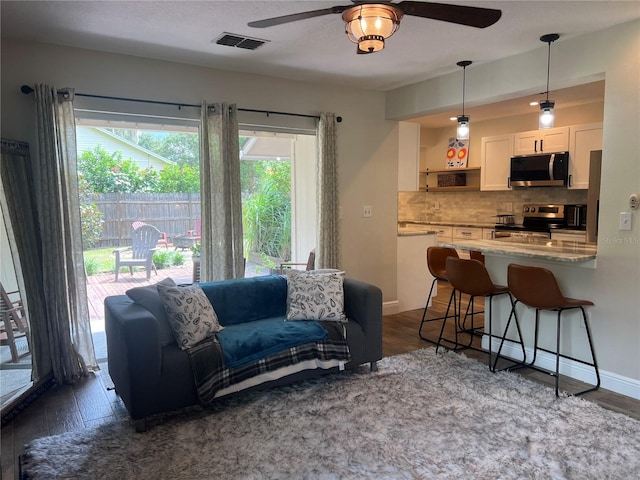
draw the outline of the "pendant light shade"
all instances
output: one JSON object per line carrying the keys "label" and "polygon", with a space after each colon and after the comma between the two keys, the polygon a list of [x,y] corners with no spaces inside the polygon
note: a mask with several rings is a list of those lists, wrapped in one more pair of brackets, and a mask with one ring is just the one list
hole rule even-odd
{"label": "pendant light shade", "polygon": [[556,32],[552,34],[547,34],[540,37],[540,40],[548,44],[547,78],[546,91],[546,100],[540,103],[539,125],[539,129],[548,129],[554,127],[555,117],[554,110],[555,102],[549,99],[549,88],[550,66],[550,54],[551,44],[559,38],[559,36]]}
{"label": "pendant light shade", "polygon": [[462,108],[462,114],[457,117],[458,122],[457,127],[456,138],[459,140],[469,140],[469,117],[465,115],[464,109],[465,101],[466,73],[466,67],[472,64],[472,61],[466,60],[464,61],[457,62],[457,65],[463,68],[463,85]]}

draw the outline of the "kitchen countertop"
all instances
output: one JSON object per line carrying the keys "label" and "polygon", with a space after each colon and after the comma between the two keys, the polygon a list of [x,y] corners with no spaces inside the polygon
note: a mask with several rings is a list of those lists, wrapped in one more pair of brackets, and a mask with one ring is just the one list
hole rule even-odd
{"label": "kitchen countertop", "polygon": [[457,221],[458,222],[448,221],[435,222],[429,221],[398,221],[398,228],[402,227],[403,225],[410,226],[432,226],[437,225],[457,227],[482,228],[494,228],[497,223],[483,222]]}
{"label": "kitchen countertop", "polygon": [[572,241],[552,240],[536,238],[497,238],[499,239],[473,240],[455,240],[451,242],[439,242],[440,246],[455,248],[463,250],[476,250],[486,254],[499,254],[558,262],[579,263],[592,261],[596,259],[596,245],[587,243]]}
{"label": "kitchen countertop", "polygon": [[401,237],[404,236],[431,235],[429,234],[437,235],[437,231],[429,228],[428,226],[423,229],[403,229],[399,228],[398,231],[397,236]]}

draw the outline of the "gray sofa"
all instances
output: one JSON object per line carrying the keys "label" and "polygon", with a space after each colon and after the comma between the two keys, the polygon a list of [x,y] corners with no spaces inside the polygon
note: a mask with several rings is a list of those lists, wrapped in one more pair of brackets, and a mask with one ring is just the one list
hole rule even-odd
{"label": "gray sofa", "polygon": [[[118,394],[123,401],[138,431],[146,430],[146,417],[199,404],[198,392],[195,385],[189,355],[170,337],[171,331],[166,318],[161,319],[162,305],[158,295],[158,305],[140,305],[124,294],[105,298],[105,319],[109,372]],[[286,315],[287,279],[283,276],[269,276],[199,284],[215,308],[221,324],[253,321]],[[376,371],[376,363],[382,356],[382,295],[379,288],[357,280],[344,278],[344,305],[347,318],[346,334],[351,360],[343,367],[349,370],[369,362],[372,371]],[[320,368],[300,371],[250,388],[265,388],[289,383],[340,370],[335,367],[328,370]]]}

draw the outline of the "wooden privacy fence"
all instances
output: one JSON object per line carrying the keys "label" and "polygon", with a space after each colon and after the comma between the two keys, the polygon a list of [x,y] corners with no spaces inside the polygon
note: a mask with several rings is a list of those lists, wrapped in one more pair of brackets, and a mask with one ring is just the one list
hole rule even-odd
{"label": "wooden privacy fence", "polygon": [[153,225],[161,231],[166,233],[170,241],[174,237],[196,229],[196,220],[201,219],[200,193],[108,193],[85,199],[82,203],[95,203],[102,213],[104,221],[102,235],[96,247],[125,246],[131,244],[132,223],[138,221]]}

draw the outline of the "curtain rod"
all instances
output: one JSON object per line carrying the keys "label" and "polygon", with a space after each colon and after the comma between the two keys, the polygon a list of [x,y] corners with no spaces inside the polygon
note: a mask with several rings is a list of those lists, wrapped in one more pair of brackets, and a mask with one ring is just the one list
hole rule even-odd
{"label": "curtain rod", "polygon": [[[112,100],[128,101],[142,103],[154,104],[172,106],[177,106],[179,110],[183,107],[200,108],[202,105],[151,100],[121,97],[97,95],[91,94],[75,93],[76,96]],[[308,118],[320,119],[320,116],[285,112],[264,110],[238,108],[238,111],[254,113],[262,113],[268,115],[280,115],[301,117]],[[21,92],[24,94],[30,94],[34,92],[33,88],[27,85],[21,85]],[[342,117],[337,115],[336,120],[338,123],[342,122]]]}

